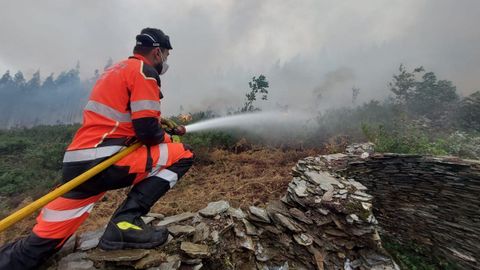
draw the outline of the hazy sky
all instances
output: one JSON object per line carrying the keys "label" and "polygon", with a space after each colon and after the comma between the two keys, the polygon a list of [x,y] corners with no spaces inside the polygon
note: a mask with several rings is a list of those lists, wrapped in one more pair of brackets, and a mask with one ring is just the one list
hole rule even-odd
{"label": "hazy sky", "polygon": [[[346,0],[342,1],[304,0],[289,1],[265,0],[141,1],[137,0],[27,1],[2,1],[0,5],[0,74],[10,69],[13,73],[20,69],[29,75],[39,68],[44,78],[51,72],[57,72],[73,67],[79,60],[83,77],[91,76],[95,68],[102,68],[109,57],[117,61],[130,55],[135,36],[142,28],[147,26],[160,28],[170,35],[173,49],[169,58],[170,69],[162,78],[163,90],[165,98],[162,104],[164,113],[176,113],[181,105],[187,110],[211,108],[240,107],[252,76],[264,73],[270,82],[270,98],[266,107],[279,105],[294,108],[326,107],[335,104],[350,103],[352,86],[360,88],[360,99],[381,98],[388,94],[387,84],[402,62],[410,69],[421,65],[437,74],[439,78],[452,80],[461,93],[469,93],[480,88],[480,0]],[[314,102],[319,94],[323,97],[320,102]]]}

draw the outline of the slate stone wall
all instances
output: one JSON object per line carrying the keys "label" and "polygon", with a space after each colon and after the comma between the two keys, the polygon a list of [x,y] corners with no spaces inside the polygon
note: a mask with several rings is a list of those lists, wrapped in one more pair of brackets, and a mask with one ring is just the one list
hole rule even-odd
{"label": "slate stone wall", "polygon": [[352,178],[366,186],[369,194],[374,196],[373,202],[374,212],[381,228],[381,234],[393,237],[406,244],[417,243],[430,249],[433,255],[453,262],[465,269],[480,269],[480,162],[449,157],[428,157],[415,155],[385,154],[370,153],[361,155],[359,150],[351,149],[350,154],[341,157],[331,164],[331,169],[342,174],[348,178]]}

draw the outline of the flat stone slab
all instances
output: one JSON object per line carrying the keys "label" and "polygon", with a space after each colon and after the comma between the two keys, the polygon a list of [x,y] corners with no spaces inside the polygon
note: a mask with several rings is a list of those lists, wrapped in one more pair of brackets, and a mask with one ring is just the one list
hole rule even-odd
{"label": "flat stone slab", "polygon": [[214,242],[214,243],[218,243],[220,239],[220,235],[218,231],[215,230],[211,232],[210,235],[210,236]]}
{"label": "flat stone slab", "polygon": [[313,224],[313,221],[309,218],[300,210],[296,208],[290,208],[289,211],[290,215],[291,215],[298,220],[304,223],[309,224]]}
{"label": "flat stone slab", "polygon": [[322,184],[337,184],[340,182],[334,177],[330,174],[331,173],[321,171],[321,172],[308,171],[304,173],[312,182],[318,185]]}
{"label": "flat stone slab", "polygon": [[199,211],[200,215],[204,216],[205,217],[213,217],[226,211],[230,208],[229,202],[222,200],[221,201],[213,202],[210,203],[204,208]]}
{"label": "flat stone slab", "polygon": [[307,192],[307,188],[306,181],[302,180],[298,181],[292,181],[295,183],[295,187],[293,189],[295,193],[298,197],[306,197],[310,194]]}
{"label": "flat stone slab", "polygon": [[253,206],[250,206],[249,209],[250,213],[254,216],[258,218],[262,221],[266,223],[270,223],[270,219],[266,210],[265,209]]}
{"label": "flat stone slab", "polygon": [[255,251],[254,243],[253,242],[251,237],[247,236],[239,243],[240,245],[240,246],[246,249],[253,251]]}
{"label": "flat stone slab", "polygon": [[145,224],[148,224],[155,220],[155,218],[153,217],[146,216],[142,216],[141,218]]}
{"label": "flat stone slab", "polygon": [[95,269],[93,261],[87,259],[87,254],[84,252],[76,252],[78,253],[73,253],[61,259],[58,264],[57,270],[69,270],[73,269],[78,270],[93,270]]}
{"label": "flat stone slab", "polygon": [[135,261],[139,260],[148,255],[150,252],[149,250],[137,249],[132,249],[128,250],[116,250],[112,251],[94,250],[92,253],[88,254],[88,258],[94,261],[105,261],[116,262]]}
{"label": "flat stone slab", "polygon": [[193,242],[198,242],[206,240],[209,236],[210,234],[210,230],[209,226],[205,223],[202,222],[195,226],[195,233],[193,237]]}
{"label": "flat stone slab", "polygon": [[93,261],[89,260],[81,260],[79,261],[75,261],[69,262],[65,264],[62,264],[58,266],[57,270],[94,270],[98,269],[94,267],[94,265]]}
{"label": "flat stone slab", "polygon": [[334,154],[330,154],[322,157],[328,162],[331,162],[337,160],[341,160],[347,157],[347,155],[342,153],[338,153]]}
{"label": "flat stone slab", "polygon": [[194,231],[195,233],[195,228],[193,226],[187,225],[172,225],[168,227],[168,231],[175,236],[187,234],[192,234]]}
{"label": "flat stone slab", "polygon": [[159,266],[162,263],[167,261],[167,254],[163,252],[159,251],[154,251],[152,252],[151,252],[146,256],[141,259],[137,262],[134,264],[135,269],[145,269],[149,267]]}
{"label": "flat stone slab", "polygon": [[181,263],[181,259],[180,256],[176,255],[172,255],[167,257],[167,261],[159,265],[159,267],[149,268],[149,270],[176,270],[180,267]]}
{"label": "flat stone slab", "polygon": [[330,202],[328,201],[331,201],[333,198],[333,189],[332,189],[330,190],[329,190],[323,194],[322,199],[321,197],[322,201]]}
{"label": "flat stone slab", "polygon": [[248,235],[256,235],[258,234],[257,231],[256,227],[252,224],[246,219],[242,219],[242,223],[243,222],[245,226],[247,236]]}
{"label": "flat stone slab", "polygon": [[274,214],[274,215],[276,219],[276,222],[290,230],[294,232],[301,232],[302,230],[294,221],[283,215],[279,213]]}
{"label": "flat stone slab", "polygon": [[236,208],[230,207],[227,211],[227,212],[229,215],[238,219],[242,219],[246,217],[246,214],[240,208]]}
{"label": "flat stone slab", "polygon": [[79,245],[78,249],[82,251],[84,251],[89,250],[94,248],[98,245],[100,238],[103,234],[105,230],[105,228],[101,228],[101,229],[94,231],[81,234],[78,241]]}
{"label": "flat stone slab", "polygon": [[161,221],[157,223],[157,226],[166,226],[170,224],[176,223],[192,218],[195,216],[195,213],[187,212],[176,215],[167,217],[166,217]]}
{"label": "flat stone slab", "polygon": [[351,195],[351,198],[362,202],[370,202],[372,199],[372,197],[367,197],[355,195]]}
{"label": "flat stone slab", "polygon": [[158,213],[154,213],[150,212],[145,215],[148,217],[152,217],[156,219],[164,219],[165,217],[165,215]]}
{"label": "flat stone slab", "polygon": [[182,242],[180,248],[184,252],[191,257],[197,258],[198,257],[206,257],[210,255],[209,249],[207,245],[197,244],[190,242]]}
{"label": "flat stone slab", "polygon": [[313,244],[313,237],[308,234],[304,233],[300,234],[294,234],[293,237],[295,241],[299,244],[304,246],[308,246]]}

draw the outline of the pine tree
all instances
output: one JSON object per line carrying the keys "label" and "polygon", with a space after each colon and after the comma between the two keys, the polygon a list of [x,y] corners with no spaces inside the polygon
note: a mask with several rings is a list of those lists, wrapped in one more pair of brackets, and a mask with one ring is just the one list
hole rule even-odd
{"label": "pine tree", "polygon": [[41,85],[40,71],[36,71],[32,76],[32,77],[26,84],[26,90],[29,91],[38,91]]}
{"label": "pine tree", "polygon": [[18,71],[14,76],[13,80],[15,88],[22,90],[24,89],[26,85],[26,81],[24,76],[22,72],[20,71]]}

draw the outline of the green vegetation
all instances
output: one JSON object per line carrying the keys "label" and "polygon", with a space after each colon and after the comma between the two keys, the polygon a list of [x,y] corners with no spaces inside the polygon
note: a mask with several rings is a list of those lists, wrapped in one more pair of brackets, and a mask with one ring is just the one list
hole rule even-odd
{"label": "green vegetation", "polygon": [[474,132],[470,133],[458,131],[448,134],[432,134],[427,131],[410,124],[406,124],[396,128],[388,130],[384,125],[372,126],[364,124],[362,130],[367,139],[375,144],[376,151],[381,152],[387,152],[413,154],[442,155],[452,155],[469,159],[480,159],[480,134]]}
{"label": "green vegetation", "polygon": [[[457,102],[459,98],[456,92],[456,88],[450,81],[444,80],[437,80],[436,75],[432,72],[425,72],[424,67],[415,68],[412,72],[408,72],[402,64],[399,68],[399,74],[393,76],[393,81],[389,83],[390,89],[394,94],[394,103],[404,108],[407,113],[414,115],[419,115],[433,119],[440,119],[445,113],[449,111],[448,107],[453,105]],[[417,75],[421,75],[421,79],[416,79]]]}
{"label": "green vegetation", "polygon": [[235,144],[238,139],[234,134],[228,132],[218,131],[208,131],[200,132],[192,134],[186,134],[182,139],[183,142],[191,146],[195,149],[212,149],[217,148],[224,149],[228,149]]}
{"label": "green vegetation", "polygon": [[[223,131],[219,130],[209,130],[211,131],[206,131],[194,133],[189,133],[185,134],[182,138],[182,142],[186,143],[195,149],[200,149],[205,150],[218,148],[223,149],[228,149],[232,147],[239,138],[240,136],[234,132]],[[211,119],[220,116],[212,111],[208,110],[189,114],[190,118],[187,122],[181,118],[181,115],[171,117],[169,118],[177,123],[185,125],[188,124],[192,124],[199,121]]]}
{"label": "green vegetation", "polygon": [[462,130],[470,131],[480,131],[480,91],[477,91],[466,97],[459,102],[454,118],[457,127]]}
{"label": "green vegetation", "polygon": [[434,270],[438,269],[451,270],[460,269],[451,263],[446,261],[442,258],[437,256],[433,256],[428,250],[414,243],[407,244],[409,245],[402,244],[392,239],[386,237],[382,237],[382,242],[384,247],[390,254],[394,258],[395,262],[399,265],[401,269],[414,270]]}
{"label": "green vegetation", "polygon": [[264,75],[260,75],[258,78],[254,76],[249,84],[251,91],[246,94],[246,100],[244,105],[240,110],[240,112],[249,112],[256,111],[261,110],[253,105],[253,102],[256,101],[257,95],[258,93],[262,94],[261,100],[267,100],[268,91],[267,88],[269,87],[269,83]]}
{"label": "green vegetation", "polygon": [[389,85],[393,95],[383,101],[372,100],[356,107],[346,107],[329,110],[318,117],[319,127],[313,134],[307,135],[306,141],[311,145],[328,142],[332,137],[340,137],[349,142],[363,141],[368,140],[376,144],[376,151],[416,154],[447,155],[453,155],[465,158],[480,159],[480,120],[480,92],[476,92],[464,98],[460,98],[456,91],[456,87],[450,81],[438,80],[434,72],[427,72],[421,67],[417,68],[410,72],[401,64],[398,74],[394,75],[392,81]]}
{"label": "green vegetation", "polygon": [[447,155],[448,152],[443,141],[430,139],[427,133],[413,126],[408,124],[388,130],[382,125],[377,126],[375,127],[364,124],[362,130],[368,140],[374,143],[376,151],[381,152],[390,152],[410,154],[420,154],[443,155]]}
{"label": "green vegetation", "polygon": [[36,197],[51,189],[60,178],[63,154],[74,133],[78,126],[74,125],[61,125],[57,126],[40,126],[29,129],[5,130],[0,131],[0,197],[7,197],[11,199],[2,201],[2,214],[6,214],[11,206],[15,206],[25,198],[29,196]]}
{"label": "green vegetation", "polygon": [[4,131],[0,131],[0,194],[1,196],[18,194],[30,189],[51,187],[53,182],[58,178],[61,169],[63,153],[78,126],[71,125],[67,126],[40,126],[29,129],[23,129]]}

